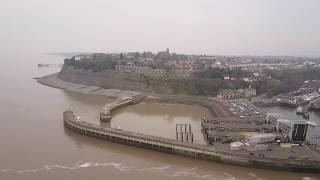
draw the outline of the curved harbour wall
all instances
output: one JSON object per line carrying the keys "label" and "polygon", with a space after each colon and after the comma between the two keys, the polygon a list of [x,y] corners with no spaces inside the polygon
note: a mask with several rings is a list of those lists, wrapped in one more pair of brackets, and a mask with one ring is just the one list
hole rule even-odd
{"label": "curved harbour wall", "polygon": [[189,143],[184,143],[165,138],[141,134],[124,130],[118,130],[110,128],[103,128],[97,125],[83,121],[77,121],[72,111],[65,111],[63,114],[64,123],[66,127],[81,134],[94,137],[105,140],[134,146],[157,151],[162,152],[181,155],[191,157],[197,159],[207,160],[247,166],[254,167],[262,167],[278,169],[286,169],[304,171],[320,172],[320,161],[304,160],[290,160],[261,157],[257,158],[244,155],[226,153],[222,152],[218,152],[212,147]]}
{"label": "curved harbour wall", "polygon": [[125,106],[133,102],[132,98],[124,98],[126,99],[121,99],[112,103],[108,104],[106,104],[103,108],[103,109],[100,113],[100,121],[104,121],[105,122],[111,120],[112,116],[111,113],[115,110],[123,106]]}

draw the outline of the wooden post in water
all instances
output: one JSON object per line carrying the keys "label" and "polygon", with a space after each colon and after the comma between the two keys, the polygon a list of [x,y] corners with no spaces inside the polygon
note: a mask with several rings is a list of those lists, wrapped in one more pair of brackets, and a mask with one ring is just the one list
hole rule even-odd
{"label": "wooden post in water", "polygon": [[185,134],[181,133],[181,138],[182,138],[181,140],[183,143],[184,139],[183,141],[184,137],[184,135]]}
{"label": "wooden post in water", "polygon": [[187,143],[189,140],[189,134],[187,132],[186,136],[187,134]]}
{"label": "wooden post in water", "polygon": [[193,144],[193,134],[191,130],[191,125],[189,124],[176,124],[176,140],[178,141],[185,142],[183,141],[188,142],[190,142],[190,140]]}
{"label": "wooden post in water", "polygon": [[193,132],[192,134],[192,144],[194,140],[193,136]]}

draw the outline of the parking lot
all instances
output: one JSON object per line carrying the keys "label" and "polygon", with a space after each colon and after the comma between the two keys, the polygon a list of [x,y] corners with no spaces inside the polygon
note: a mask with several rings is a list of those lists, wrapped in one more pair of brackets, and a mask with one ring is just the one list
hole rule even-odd
{"label": "parking lot", "polygon": [[230,100],[226,101],[223,103],[226,108],[230,111],[232,115],[236,118],[254,117],[259,118],[265,118],[265,113],[260,109],[256,107],[250,103],[245,99],[238,99],[234,100]]}

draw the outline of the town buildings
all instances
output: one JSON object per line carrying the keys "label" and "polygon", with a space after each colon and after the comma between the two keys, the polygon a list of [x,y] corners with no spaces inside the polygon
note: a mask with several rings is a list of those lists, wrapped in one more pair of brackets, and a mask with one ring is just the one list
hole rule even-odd
{"label": "town buildings", "polygon": [[192,76],[195,71],[185,70],[172,70],[158,69],[154,69],[150,67],[144,67],[132,66],[116,65],[115,68],[115,70],[122,72],[133,73],[142,74],[146,76],[155,77],[175,77],[184,78],[188,78],[192,77]]}
{"label": "town buildings", "polygon": [[158,57],[161,59],[169,59],[170,55],[169,48],[167,48],[166,51],[162,51],[158,52]]}

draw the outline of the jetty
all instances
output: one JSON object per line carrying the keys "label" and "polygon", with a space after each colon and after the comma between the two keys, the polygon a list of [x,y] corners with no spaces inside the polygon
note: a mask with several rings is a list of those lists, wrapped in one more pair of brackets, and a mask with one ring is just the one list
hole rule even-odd
{"label": "jetty", "polygon": [[123,97],[118,100],[112,103],[109,103],[104,106],[103,107],[101,112],[100,113],[100,121],[105,122],[111,120],[111,115],[112,111],[113,111],[118,108],[129,104],[134,102],[132,97]]}
{"label": "jetty", "polygon": [[267,157],[259,157],[235,153],[217,151],[215,147],[186,142],[182,142],[171,139],[143,134],[120,129],[101,127],[95,124],[80,120],[74,115],[73,111],[68,110],[63,113],[64,126],[78,133],[89,136],[105,140],[152,150],[167,153],[181,155],[191,157],[195,159],[207,160],[212,161],[259,168],[259,167],[275,169],[282,169],[298,171],[320,172],[320,161],[308,159],[283,159]]}

